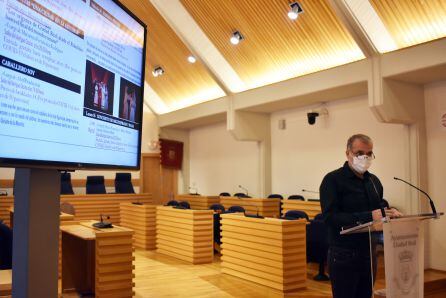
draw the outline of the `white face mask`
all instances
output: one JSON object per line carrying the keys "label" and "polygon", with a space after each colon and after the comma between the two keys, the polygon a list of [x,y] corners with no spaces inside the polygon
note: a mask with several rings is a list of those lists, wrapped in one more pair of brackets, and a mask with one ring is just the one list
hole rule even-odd
{"label": "white face mask", "polygon": [[352,168],[358,173],[361,174],[365,173],[370,167],[372,163],[372,158],[371,158],[366,155],[362,155],[357,157],[355,155],[353,158]]}

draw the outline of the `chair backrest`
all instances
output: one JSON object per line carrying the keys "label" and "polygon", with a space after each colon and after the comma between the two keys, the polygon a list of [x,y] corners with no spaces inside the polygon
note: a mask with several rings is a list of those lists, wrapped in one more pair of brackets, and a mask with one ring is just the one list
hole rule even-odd
{"label": "chair backrest", "polygon": [[302,219],[301,218],[308,220],[306,221],[309,221],[309,217],[308,216],[304,211],[296,210],[290,210],[286,212],[285,217],[286,218]]}
{"label": "chair backrest", "polygon": [[328,233],[327,228],[323,219],[322,214],[317,214],[307,227],[307,261],[312,262],[323,262],[327,259],[328,243]]}
{"label": "chair backrest", "polygon": [[104,176],[87,176],[86,189],[86,193],[89,194],[105,194],[106,192],[106,190],[104,180]]}
{"label": "chair backrest", "polygon": [[313,220],[317,220],[324,221],[323,214],[321,213],[317,213],[319,214],[316,214]]}
{"label": "chair backrest", "polygon": [[185,201],[180,201],[178,205],[179,206],[185,209],[191,209],[189,202]]}
{"label": "chair backrest", "polygon": [[218,195],[220,196],[231,196],[230,193],[226,192],[223,192]]}
{"label": "chair backrest", "polygon": [[75,194],[74,193],[71,181],[71,174],[67,172],[62,172],[61,175],[61,188],[60,192],[62,195],[73,194]]}
{"label": "chair backrest", "polygon": [[291,195],[287,198],[290,200],[300,200],[304,201],[305,200],[303,196],[301,195]]}
{"label": "chair backrest", "polygon": [[283,198],[283,196],[279,194],[271,194],[266,198],[278,198],[282,200]]}
{"label": "chair backrest", "polygon": [[245,213],[245,209],[241,206],[235,205],[237,206],[233,206],[229,207],[227,213],[230,213],[241,212]]}
{"label": "chair backrest", "polygon": [[12,251],[13,233],[11,229],[6,225],[2,223],[0,223],[0,270],[5,270],[12,269]]}
{"label": "chair backrest", "polygon": [[166,205],[167,206],[177,206],[179,205],[178,201],[174,200],[171,200],[167,202]]}
{"label": "chair backrest", "polygon": [[244,193],[235,193],[234,196],[235,197],[247,198],[251,198],[251,196],[249,196]]}
{"label": "chair backrest", "polygon": [[135,193],[132,183],[131,178],[131,173],[117,173],[116,172],[114,184],[115,182],[115,192],[118,193]]}
{"label": "chair backrest", "polygon": [[73,205],[67,202],[62,202],[60,205],[60,212],[67,213],[65,214],[75,215],[75,209]]}
{"label": "chair backrest", "polygon": [[225,209],[223,205],[219,204],[213,204],[208,208],[217,212],[220,211],[221,213],[225,212]]}

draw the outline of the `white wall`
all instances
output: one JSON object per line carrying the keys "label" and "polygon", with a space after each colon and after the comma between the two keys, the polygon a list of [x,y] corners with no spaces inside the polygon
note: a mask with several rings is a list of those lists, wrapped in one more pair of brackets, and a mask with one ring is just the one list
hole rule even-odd
{"label": "white wall", "polygon": [[197,128],[190,131],[190,183],[198,188],[198,192],[205,195],[217,195],[222,192],[230,192],[231,194],[241,191],[238,187],[239,184],[247,188],[250,195],[256,196],[260,193],[259,182],[259,150],[257,142],[238,142],[233,137],[226,129],[226,123],[221,123],[213,125]]}
{"label": "white wall", "polygon": [[[446,81],[430,84],[425,86],[425,98],[426,118],[427,140],[428,180],[428,192],[435,203],[437,211],[446,211],[446,131],[446,127],[441,127],[440,114],[446,114]],[[445,255],[446,249],[446,241],[444,235],[444,229],[446,226],[446,217],[444,216],[438,220],[430,221],[429,228],[429,242],[427,250],[429,261],[428,267],[440,270],[446,270],[446,259]]]}
{"label": "white wall", "polygon": [[[406,177],[408,170],[406,166],[408,158],[407,146],[408,142],[408,128],[403,125],[379,123],[368,107],[367,97],[363,97],[347,99],[326,104],[330,116],[320,116],[315,125],[310,126],[307,122],[307,112],[312,108],[318,108],[318,106],[309,107],[277,112],[272,114],[271,120],[272,138],[272,191],[287,196],[291,194],[300,194],[310,198],[318,198],[318,194],[301,193],[302,188],[318,191],[321,182],[325,174],[342,166],[345,160],[346,144],[348,137],[356,133],[363,133],[370,136],[374,142],[374,150],[376,157],[370,170],[379,177],[384,187],[384,196],[391,204],[403,210],[405,205],[404,198],[405,191],[403,185],[393,181],[393,176]],[[278,127],[279,119],[286,119],[286,129],[281,131]]]}
{"label": "white wall", "polygon": [[[158,140],[158,132],[159,130],[156,116],[144,105],[143,115],[142,144],[141,149],[143,153],[150,152],[154,151],[149,146],[150,140]],[[107,179],[113,179],[115,176],[116,170],[104,171],[91,171],[79,170],[71,174],[73,179],[84,179],[90,175],[103,175]],[[14,168],[0,168],[0,179],[14,179]],[[85,194],[85,187],[80,187],[78,188],[73,188],[76,194]],[[139,178],[139,171],[131,171],[132,178]],[[114,192],[114,187],[107,188],[107,192]],[[140,189],[136,186],[135,190],[137,193]],[[12,194],[12,189],[8,189],[8,193]]]}

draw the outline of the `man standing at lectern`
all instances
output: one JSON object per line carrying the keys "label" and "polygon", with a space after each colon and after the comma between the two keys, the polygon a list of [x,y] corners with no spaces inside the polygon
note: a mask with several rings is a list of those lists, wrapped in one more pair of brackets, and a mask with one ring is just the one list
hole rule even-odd
{"label": "man standing at lectern", "polygon": [[[329,250],[328,255],[328,264],[333,296],[335,298],[372,298],[372,290],[376,272],[375,238],[372,234],[372,256],[374,277],[372,281],[370,258],[370,246],[368,233],[362,233],[346,235],[340,235],[341,227],[350,227],[362,223],[379,220],[383,217],[382,211],[383,201],[383,187],[379,179],[367,171],[375,157],[373,150],[373,142],[367,135],[357,134],[348,138],[346,154],[347,160],[342,167],[327,174],[324,178],[320,187],[320,199],[322,211],[328,231]],[[396,209],[385,209],[386,216],[394,217],[401,215]]]}

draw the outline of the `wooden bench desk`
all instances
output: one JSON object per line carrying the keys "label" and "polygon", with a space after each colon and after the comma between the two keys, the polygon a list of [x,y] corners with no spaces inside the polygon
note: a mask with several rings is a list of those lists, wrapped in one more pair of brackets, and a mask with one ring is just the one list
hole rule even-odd
{"label": "wooden bench desk", "polygon": [[283,200],[282,201],[283,205],[282,206],[282,215],[285,215],[286,212],[290,210],[297,210],[304,211],[309,217],[309,219],[314,219],[315,216],[319,213],[321,213],[321,209],[320,202],[318,201],[311,201],[291,200],[285,199]]}
{"label": "wooden bench desk", "polygon": [[225,207],[226,211],[229,207],[237,205],[242,207],[245,209],[246,213],[255,215],[257,214],[266,217],[280,217],[280,199],[276,198],[256,198],[230,197],[220,196],[220,203]]}
{"label": "wooden bench desk", "polygon": [[212,263],[213,259],[213,210],[207,210],[176,209],[169,206],[158,206],[156,217],[156,240],[157,252],[164,254],[195,264]]}
{"label": "wooden bench desk", "polygon": [[0,270],[0,297],[7,296],[11,296],[12,288],[12,271],[10,270]]}
{"label": "wooden bench desk", "polygon": [[306,287],[306,220],[287,220],[272,218],[256,218],[246,217],[241,214],[222,214],[221,227],[222,231],[221,260],[222,272],[286,292]]}
{"label": "wooden bench desk", "polygon": [[128,203],[120,203],[120,226],[129,228],[135,231],[134,238],[134,246],[146,250],[152,250],[156,248],[156,205],[144,204],[143,205]]}
{"label": "wooden bench desk", "polygon": [[133,262],[134,260],[132,242],[133,244],[133,231],[129,229],[117,226],[109,229],[98,229],[91,226],[95,221],[88,221],[70,225],[61,225],[62,237],[62,293],[75,292],[86,294],[93,294],[97,297],[132,297],[134,294],[133,290],[134,284],[134,267]]}
{"label": "wooden bench desk", "polygon": [[203,196],[199,195],[181,194],[182,195],[177,195],[175,196],[175,200],[180,201],[186,201],[190,203],[191,209],[208,209],[211,205],[220,203],[220,197],[218,196]]}

